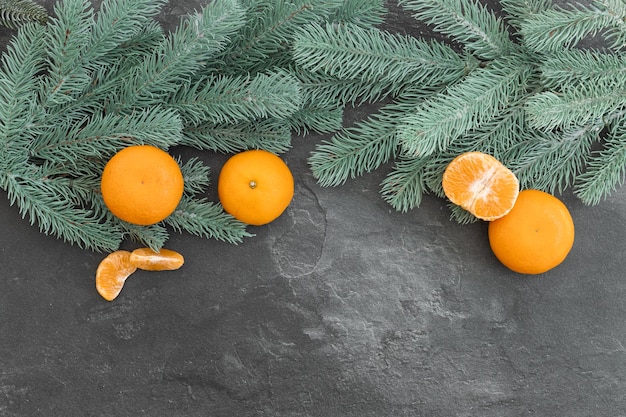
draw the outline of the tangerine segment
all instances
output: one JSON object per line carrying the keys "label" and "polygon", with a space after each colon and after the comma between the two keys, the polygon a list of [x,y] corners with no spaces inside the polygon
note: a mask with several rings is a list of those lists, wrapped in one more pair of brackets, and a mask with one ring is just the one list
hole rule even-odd
{"label": "tangerine segment", "polygon": [[513,207],[519,193],[519,182],[515,174],[493,156],[480,152],[467,152],[458,156],[451,161],[444,172],[442,183],[445,195],[455,204],[460,206],[480,219],[491,221],[506,215]]}
{"label": "tangerine segment", "polygon": [[537,190],[525,190],[520,193],[512,210],[505,216],[490,223],[488,229],[490,245],[495,256],[506,266],[513,271],[524,274],[538,274],[546,272],[562,263],[567,256],[573,246],[575,233],[573,220],[567,207],[557,198],[545,192]]}
{"label": "tangerine segment", "polygon": [[176,208],[183,194],[184,186],[184,179],[179,166],[175,159],[166,152],[158,148],[147,145],[138,145],[124,148],[112,157],[107,163],[103,171],[101,181],[101,191],[105,204],[114,215],[127,222],[139,225],[150,225],[160,222],[172,213]]}
{"label": "tangerine segment", "polygon": [[249,150],[237,154],[228,159],[221,170],[218,180],[218,195],[224,210],[240,221],[252,225],[260,226],[268,223],[279,217],[289,205],[294,195],[294,181],[292,173],[286,163],[279,156],[264,150]]}
{"label": "tangerine segment", "polygon": [[137,268],[130,263],[130,252],[122,250],[118,250],[111,253],[100,262],[96,272],[96,288],[98,292],[105,300],[110,301],[114,300],[120,293],[124,285],[126,280],[131,274],[135,272]]}
{"label": "tangerine segment", "polygon": [[158,253],[149,248],[139,248],[132,251],[129,260],[132,265],[143,270],[154,271],[175,270],[180,268],[184,263],[184,257],[179,253],[175,251],[166,249],[160,249]]}

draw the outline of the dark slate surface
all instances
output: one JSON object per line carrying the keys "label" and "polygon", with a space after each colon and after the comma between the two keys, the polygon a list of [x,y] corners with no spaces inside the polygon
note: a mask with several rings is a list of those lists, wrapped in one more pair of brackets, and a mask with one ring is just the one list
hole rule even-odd
{"label": "dark slate surface", "polygon": [[[158,273],[138,272],[130,278],[120,297],[109,304],[94,291],[94,272],[103,255],[84,251],[41,234],[9,206],[5,192],[0,193],[1,262],[0,267],[0,416],[141,416],[410,417],[617,416],[626,416],[626,282],[624,276],[626,189],[621,189],[597,207],[586,207],[570,195],[562,196],[573,216],[577,233],[573,251],[563,264],[547,274],[531,277],[514,274],[499,264],[489,249],[484,222],[463,226],[450,221],[445,201],[427,197],[420,208],[405,214],[396,213],[377,194],[385,169],[348,182],[340,188],[319,188],[309,171],[305,160],[321,137],[294,138],[294,149],[284,156],[296,177],[296,195],[290,208],[273,224],[249,229],[257,235],[238,246],[174,234],[167,246],[184,254],[187,262],[180,271]],[[217,174],[224,157],[182,149],[183,155],[200,154]],[[390,24],[395,30],[420,31],[405,25],[410,21],[393,8]],[[166,24],[192,4],[179,2],[162,18]],[[347,124],[368,112],[365,107],[347,116]]]}

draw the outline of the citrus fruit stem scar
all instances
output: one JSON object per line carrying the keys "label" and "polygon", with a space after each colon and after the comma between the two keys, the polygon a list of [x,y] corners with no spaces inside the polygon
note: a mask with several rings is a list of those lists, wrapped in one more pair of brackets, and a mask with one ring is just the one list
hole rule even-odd
{"label": "citrus fruit stem scar", "polygon": [[254,187],[255,189],[257,185],[255,181],[253,180],[252,179],[249,183],[250,188],[254,189]]}

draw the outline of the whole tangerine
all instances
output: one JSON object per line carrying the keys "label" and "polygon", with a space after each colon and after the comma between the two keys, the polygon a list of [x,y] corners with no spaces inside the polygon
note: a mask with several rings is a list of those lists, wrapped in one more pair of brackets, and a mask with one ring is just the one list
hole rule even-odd
{"label": "whole tangerine", "polygon": [[220,172],[218,180],[218,196],[225,211],[243,223],[260,226],[271,222],[280,216],[289,205],[294,195],[294,181],[292,173],[287,165],[279,156],[264,150],[247,150],[234,155],[227,160]]}
{"label": "whole tangerine", "polygon": [[549,271],[563,262],[573,246],[575,233],[573,220],[569,211],[563,202],[551,194],[538,190],[525,190],[520,192],[512,209],[507,215],[489,223],[488,232],[491,249],[500,262],[513,271],[523,274],[539,274]]}
{"label": "whole tangerine", "polygon": [[108,161],[103,171],[101,179],[101,191],[105,204],[114,215],[127,222],[139,225],[150,225],[160,222],[170,215],[177,207],[183,194],[184,186],[184,179],[178,163],[170,154],[156,147],[148,145],[134,145],[121,150]]}

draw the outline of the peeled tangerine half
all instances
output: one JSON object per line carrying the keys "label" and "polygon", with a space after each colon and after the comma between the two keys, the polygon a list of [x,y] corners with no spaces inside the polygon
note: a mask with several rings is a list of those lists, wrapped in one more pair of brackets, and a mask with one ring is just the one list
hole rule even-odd
{"label": "peeled tangerine half", "polygon": [[460,206],[478,218],[489,221],[501,218],[511,211],[519,194],[519,181],[513,172],[491,155],[476,151],[464,153],[451,160],[444,173],[442,183],[445,194],[450,201]]}

